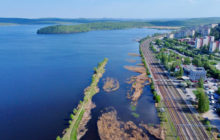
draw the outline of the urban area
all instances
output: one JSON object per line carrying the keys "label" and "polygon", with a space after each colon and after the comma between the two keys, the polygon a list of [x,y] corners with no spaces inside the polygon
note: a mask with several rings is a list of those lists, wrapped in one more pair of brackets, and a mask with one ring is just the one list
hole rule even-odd
{"label": "urban area", "polygon": [[[159,60],[160,65],[163,67],[166,74],[175,86],[185,101],[194,108],[200,117],[203,118],[203,123],[209,132],[215,128],[220,130],[220,68],[220,24],[210,24],[208,25],[204,25],[180,29],[167,34],[151,42],[150,48],[154,53],[155,57]],[[219,139],[220,135],[217,135]]]}

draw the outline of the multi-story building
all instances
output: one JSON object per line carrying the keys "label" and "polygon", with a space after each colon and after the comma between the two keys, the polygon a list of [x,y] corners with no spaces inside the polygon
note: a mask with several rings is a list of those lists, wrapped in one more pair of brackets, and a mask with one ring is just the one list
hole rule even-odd
{"label": "multi-story building", "polygon": [[195,30],[186,29],[184,30],[185,29],[181,30],[175,33],[174,36],[176,38],[180,38],[189,37],[193,37],[195,34]]}
{"label": "multi-story building", "polygon": [[174,34],[172,32],[171,34],[167,34],[166,37],[170,39],[173,39],[174,38]]}
{"label": "multi-story building", "polygon": [[195,81],[197,81],[201,78],[205,80],[206,78],[206,73],[207,73],[203,67],[192,67],[194,66],[190,67],[189,76],[190,80]]}
{"label": "multi-story building", "polygon": [[196,38],[195,44],[195,48],[200,49],[198,48],[202,47],[203,43],[203,38]]}
{"label": "multi-story building", "polygon": [[211,24],[211,26],[210,24],[211,28],[214,28],[219,25],[217,24]]}
{"label": "multi-story building", "polygon": [[210,43],[209,52],[213,52],[217,50],[219,51],[220,47],[220,42],[219,41],[215,41],[214,43],[214,41]]}
{"label": "multi-story building", "polygon": [[206,36],[203,38],[196,38],[195,47],[196,48],[198,49],[201,48],[201,47],[206,45],[207,46],[208,46],[212,43],[210,42],[214,42],[214,36]]}
{"label": "multi-story building", "polygon": [[203,39],[203,43],[202,46],[206,46],[204,45],[208,46],[210,41],[210,37],[209,36],[205,36]]}
{"label": "multi-story building", "polygon": [[211,31],[211,29],[206,27],[207,28],[203,28],[201,31],[201,35],[203,36],[207,36],[210,35]]}

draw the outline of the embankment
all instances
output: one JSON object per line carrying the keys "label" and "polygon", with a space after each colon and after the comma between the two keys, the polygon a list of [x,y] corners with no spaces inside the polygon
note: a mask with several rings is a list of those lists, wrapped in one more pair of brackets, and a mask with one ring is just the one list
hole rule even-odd
{"label": "embankment", "polygon": [[[92,82],[84,91],[84,98],[82,102],[81,100],[77,108],[74,109],[72,114],[70,116],[69,127],[65,129],[63,133],[63,137],[61,139],[58,135],[57,139],[68,140],[76,140],[80,138],[86,131],[87,130],[82,130],[87,123],[90,118],[90,112],[91,110],[94,106],[91,99],[95,94],[99,92],[98,83],[105,71],[105,66],[107,63],[108,59],[106,57],[98,66],[97,68],[94,68],[94,73],[92,77]],[[78,135],[79,130],[80,128],[80,132],[84,132],[80,134],[82,135]]]}

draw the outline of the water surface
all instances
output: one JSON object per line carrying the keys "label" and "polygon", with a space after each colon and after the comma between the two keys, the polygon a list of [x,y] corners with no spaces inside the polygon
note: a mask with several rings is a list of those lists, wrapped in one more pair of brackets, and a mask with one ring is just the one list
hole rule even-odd
{"label": "water surface", "polygon": [[[137,107],[137,113],[140,113],[140,118],[134,118],[129,110],[130,102],[126,97],[127,90],[131,87],[125,83],[126,79],[135,74],[123,68],[124,65],[131,65],[125,60],[134,58],[127,53],[138,53],[138,44],[135,39],[156,33],[166,31],[151,29],[134,29],[106,31],[95,31],[84,33],[65,35],[37,35],[35,31],[43,25],[35,25],[33,26],[1,26],[0,29],[0,110],[0,140],[7,140],[19,139],[26,140],[51,140],[55,139],[57,135],[61,135],[63,129],[67,127],[67,120],[72,109],[77,106],[78,102],[83,98],[83,90],[88,86],[91,81],[91,76],[93,72],[93,68],[105,57],[109,58],[109,62],[104,77],[113,77],[118,79],[120,83],[120,89],[111,93],[106,93],[102,90],[95,96],[93,100],[97,106],[92,112],[93,116],[88,126],[89,130],[84,139],[92,138],[94,139],[98,138],[96,127],[96,122],[101,111],[106,107],[112,106],[115,107],[121,120],[126,121],[131,120],[138,124],[141,120],[147,123],[159,123],[149,87],[146,87],[144,93],[141,97]],[[99,86],[103,86],[103,82],[100,82]],[[136,60],[140,61],[140,58],[135,57]]]}

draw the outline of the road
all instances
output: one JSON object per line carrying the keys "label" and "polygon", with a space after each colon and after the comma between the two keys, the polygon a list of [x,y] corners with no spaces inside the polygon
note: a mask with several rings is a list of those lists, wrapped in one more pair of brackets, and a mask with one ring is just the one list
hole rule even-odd
{"label": "road", "polygon": [[175,129],[176,127],[178,137],[182,140],[207,140],[211,139],[207,133],[204,127],[200,121],[198,120],[197,116],[192,113],[192,109],[190,109],[188,105],[182,97],[176,88],[170,80],[169,82],[168,77],[164,72],[164,70],[160,65],[153,55],[153,54],[149,48],[150,46],[150,42],[156,38],[151,38],[146,40],[140,46],[144,55],[145,59],[146,62],[148,66],[155,84],[156,89],[158,93],[162,96],[164,104],[167,109],[173,123],[174,123]]}

